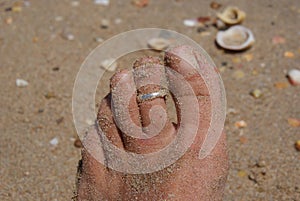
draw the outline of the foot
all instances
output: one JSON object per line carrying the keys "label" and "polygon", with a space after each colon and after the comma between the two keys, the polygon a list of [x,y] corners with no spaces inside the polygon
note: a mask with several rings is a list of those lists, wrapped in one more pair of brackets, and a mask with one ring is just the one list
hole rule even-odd
{"label": "foot", "polygon": [[[186,126],[186,132],[191,131],[193,121],[197,120],[195,133],[195,137],[185,153],[175,161],[165,167],[157,165],[157,171],[149,170],[145,167],[139,167],[139,163],[133,168],[142,172],[130,172],[130,164],[128,163],[127,171],[120,171],[120,167],[110,168],[100,163],[95,155],[104,158],[107,163],[114,162],[109,150],[104,146],[99,150],[92,145],[95,141],[99,141],[99,133],[90,134],[83,143],[87,145],[82,151],[82,157],[78,170],[77,193],[77,200],[99,201],[104,200],[198,200],[222,200],[223,193],[228,171],[228,159],[226,149],[225,135],[223,132],[209,155],[203,159],[199,159],[199,151],[204,140],[210,124],[211,108],[210,94],[203,79],[188,62],[196,57],[204,58],[200,53],[187,46],[180,46],[167,51],[163,62],[159,58],[150,57],[140,58],[133,66],[133,73],[126,69],[117,73],[111,78],[111,93],[102,100],[97,117],[99,126],[111,143],[119,149],[140,155],[145,155],[145,161],[150,153],[158,153],[174,141],[178,135],[179,127],[184,125],[181,121],[186,118],[190,124]],[[191,88],[194,98],[187,93],[184,97],[178,98],[173,95],[174,103],[176,108],[178,123],[172,123],[166,112],[167,108],[165,94],[153,95],[153,97],[142,97],[143,94],[149,94],[161,90],[161,85],[172,85],[175,90],[183,86],[176,79],[172,80],[171,74],[166,72],[162,65],[164,63],[169,68],[183,76]],[[149,169],[155,163],[159,163],[159,158],[149,160]],[[167,164],[171,159],[176,151],[170,153],[170,157],[162,160]],[[185,115],[181,105],[185,105],[191,113]],[[124,118],[127,111],[130,118]],[[123,111],[127,104],[129,110]],[[205,65],[199,61],[196,65]],[[151,80],[151,84],[143,85]],[[134,94],[128,96],[130,90]],[[192,113],[196,111],[196,116]]]}

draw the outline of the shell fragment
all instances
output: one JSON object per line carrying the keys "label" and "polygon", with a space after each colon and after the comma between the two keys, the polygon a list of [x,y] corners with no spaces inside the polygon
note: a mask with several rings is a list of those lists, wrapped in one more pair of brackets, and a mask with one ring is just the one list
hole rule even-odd
{"label": "shell fragment", "polygon": [[148,46],[153,49],[159,51],[165,50],[165,49],[169,47],[170,43],[170,41],[166,39],[162,38],[153,38],[148,41]]}

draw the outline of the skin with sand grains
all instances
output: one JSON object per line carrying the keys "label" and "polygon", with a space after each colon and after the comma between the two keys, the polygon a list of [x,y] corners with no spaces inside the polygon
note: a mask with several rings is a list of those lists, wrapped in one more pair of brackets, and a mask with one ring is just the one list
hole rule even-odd
{"label": "skin with sand grains", "polygon": [[[222,134],[209,156],[202,159],[198,158],[200,148],[204,140],[210,123],[211,107],[210,95],[202,77],[186,62],[201,54],[188,46],[180,46],[167,51],[163,62],[159,58],[151,57],[145,57],[137,60],[133,67],[133,73],[128,70],[123,70],[115,74],[111,79],[111,92],[102,101],[98,112],[97,121],[100,127],[105,133],[107,138],[117,147],[126,151],[141,154],[147,154],[159,151],[173,141],[176,137],[181,118],[180,105],[186,104],[192,109],[195,105],[190,104],[189,97],[180,100],[173,97],[177,113],[178,124],[172,123],[165,114],[166,106],[165,96],[160,96],[144,101],[137,101],[137,97],[141,94],[150,94],[160,90],[161,82],[167,82],[171,77],[167,75],[161,66],[165,65],[183,76],[186,81],[190,84],[200,109],[198,127],[196,136],[191,145],[182,157],[174,163],[163,169],[148,174],[132,174],[115,171],[100,163],[84,148],[82,152],[82,159],[79,164],[78,171],[77,190],[75,200],[83,201],[112,200],[207,200],[215,201],[222,199],[228,172],[228,162],[225,133]],[[135,86],[137,90],[130,99],[128,107],[131,121],[137,126],[144,129],[142,133],[147,135],[153,133],[153,129],[161,127],[156,135],[147,139],[143,138],[142,134],[133,133],[129,135],[123,133],[121,127],[128,128],[127,121],[120,117],[117,105],[122,102],[114,99],[123,97],[122,90],[117,90],[119,82],[123,82],[122,86]],[[149,79],[155,84],[141,86],[143,79]],[[110,160],[110,153],[103,147],[103,154],[106,160]],[[143,68],[151,70],[140,73]],[[155,114],[150,111],[156,107]]]}

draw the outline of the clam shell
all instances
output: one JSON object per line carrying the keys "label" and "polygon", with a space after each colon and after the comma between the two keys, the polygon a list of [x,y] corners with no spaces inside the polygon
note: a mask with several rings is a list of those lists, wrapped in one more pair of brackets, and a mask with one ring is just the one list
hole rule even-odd
{"label": "clam shell", "polygon": [[220,31],[218,32],[216,37],[216,41],[218,45],[225,49],[237,51],[243,50],[249,48],[255,41],[253,34],[250,29],[243,27],[245,26],[235,25],[237,26],[233,26],[228,29],[224,31]]}
{"label": "clam shell", "polygon": [[231,25],[237,24],[242,22],[245,18],[246,17],[246,13],[238,8],[236,7],[227,7],[222,13],[218,13],[217,16],[217,17],[225,23]]}
{"label": "clam shell", "polygon": [[170,41],[166,39],[162,38],[153,38],[149,40],[147,44],[148,44],[149,47],[155,50],[160,51],[164,50],[168,48],[170,44]]}

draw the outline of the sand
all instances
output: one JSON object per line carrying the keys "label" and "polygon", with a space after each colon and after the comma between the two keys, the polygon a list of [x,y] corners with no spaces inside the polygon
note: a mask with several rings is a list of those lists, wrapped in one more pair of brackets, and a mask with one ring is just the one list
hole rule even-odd
{"label": "sand", "polygon": [[[208,27],[205,33],[198,33],[197,29],[184,26],[182,20],[204,16],[216,17],[216,11],[210,8],[210,1],[181,1],[150,1],[148,6],[139,9],[128,1],[112,0],[108,7],[95,5],[92,0],[80,0],[78,7],[67,0],[30,0],[30,6],[22,8],[21,12],[4,11],[13,5],[12,1],[1,0],[0,5],[0,83],[1,122],[0,127],[0,200],[70,200],[74,189],[77,163],[80,158],[80,150],[72,145],[77,136],[72,117],[72,91],[77,72],[86,57],[99,43],[95,41],[96,36],[105,40],[119,33],[138,28],[151,27],[171,29],[186,35],[198,42],[208,53],[219,68],[226,89],[229,112],[225,125],[227,134],[231,167],[224,200],[228,201],[233,200],[245,201],[256,200],[300,200],[300,152],[295,151],[294,144],[300,137],[300,130],[289,125],[287,118],[300,118],[300,88],[289,85],[285,76],[287,71],[293,68],[300,69],[299,29],[300,1],[294,0],[279,1],[261,0],[245,1],[247,0],[220,1],[222,9],[229,5],[237,6],[246,12],[247,16],[243,24],[254,32],[256,41],[251,49],[240,53],[226,52],[216,46],[214,40],[217,30],[213,27]],[[103,87],[97,91],[100,99],[108,90],[108,81],[112,73],[108,73],[101,83]],[[21,88],[17,87],[15,81],[19,78],[29,81],[29,86]],[[283,44],[272,44],[273,36],[280,36],[286,39]],[[253,89],[260,89],[263,95],[256,99],[249,94]],[[243,119],[248,125],[244,128],[236,128],[234,123]],[[108,19],[111,23],[106,29],[100,27],[102,19]],[[62,37],[62,33],[70,33],[74,35],[74,40],[70,41]],[[283,56],[286,51],[294,52],[294,57],[288,58]],[[58,143],[55,147],[49,143],[54,138],[58,138]],[[285,87],[280,90],[273,85],[279,82]],[[121,23],[116,24],[115,19],[121,19]]]}

